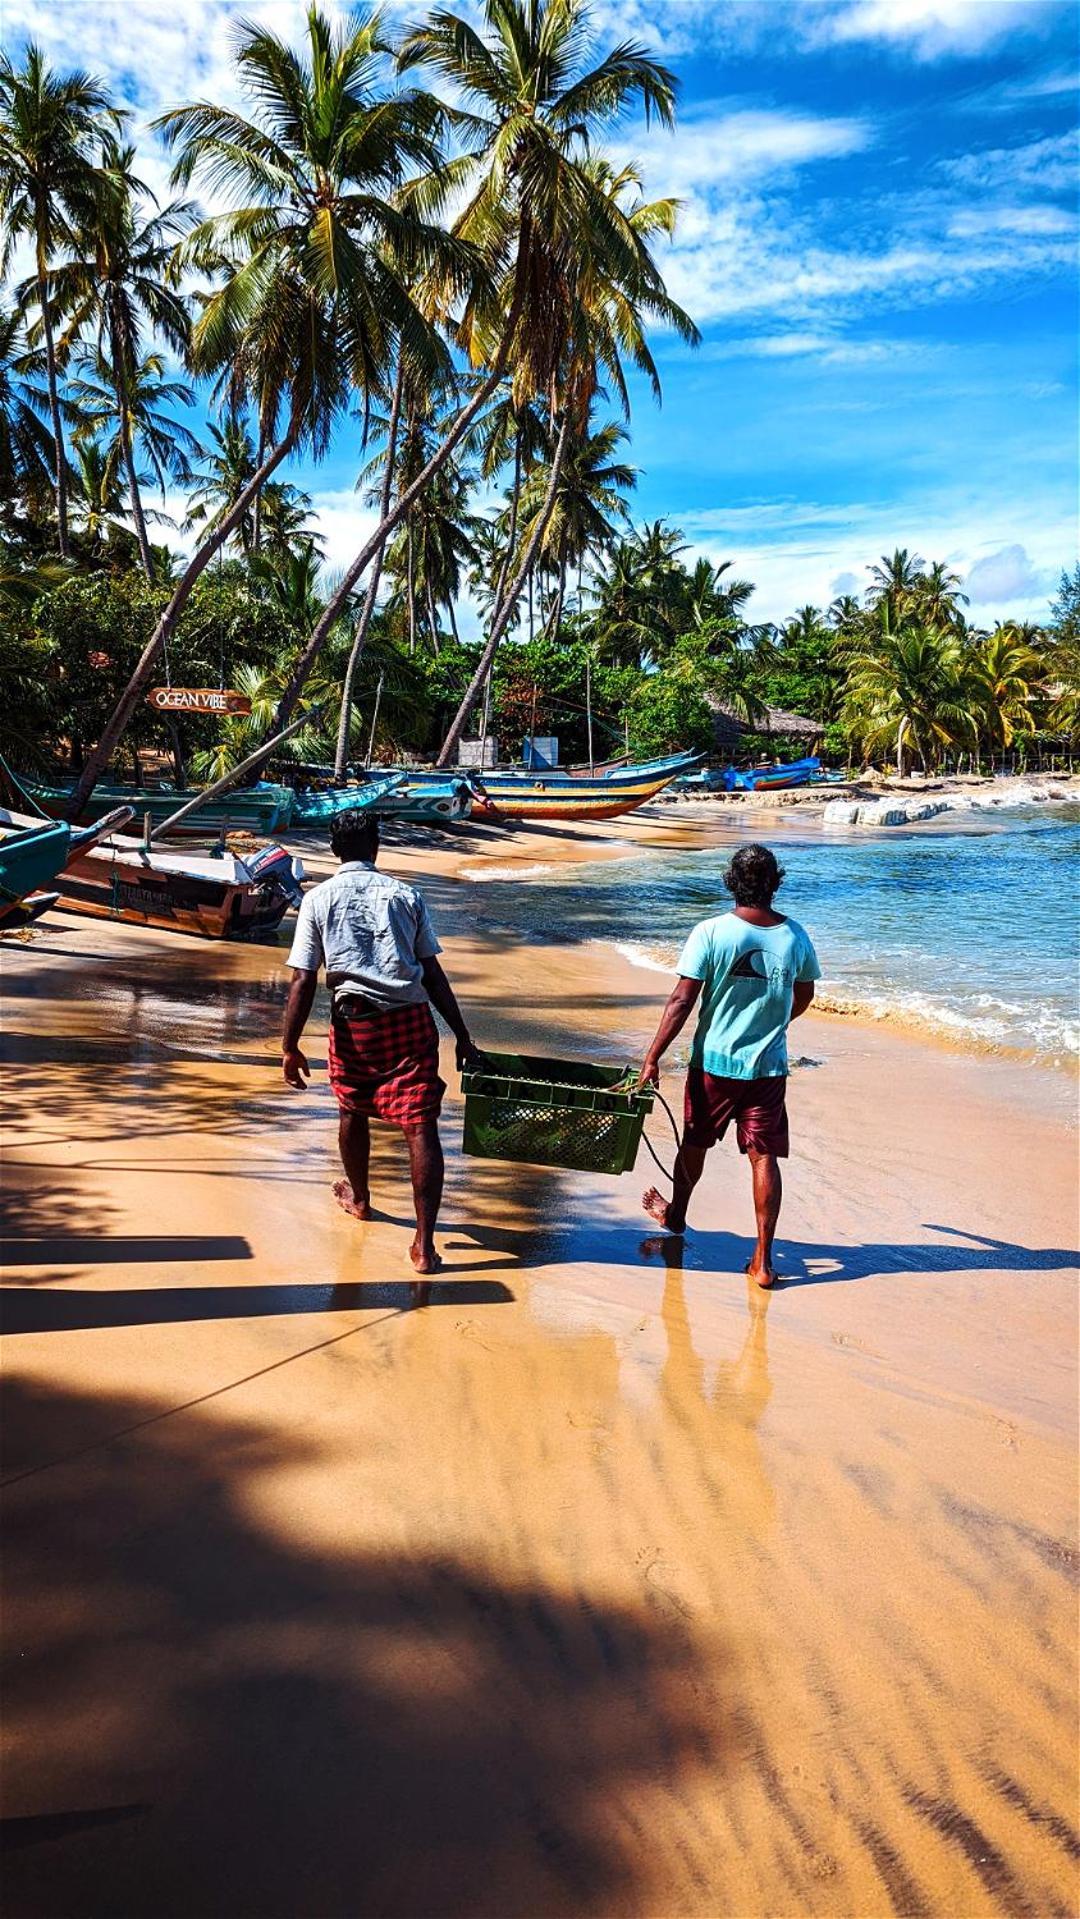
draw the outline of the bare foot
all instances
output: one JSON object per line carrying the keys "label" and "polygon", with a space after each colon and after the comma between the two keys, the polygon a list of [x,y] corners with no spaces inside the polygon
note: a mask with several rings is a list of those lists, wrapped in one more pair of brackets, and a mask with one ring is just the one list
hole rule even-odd
{"label": "bare foot", "polygon": [[670,1234],[680,1236],[686,1231],[685,1223],[675,1224],[671,1219],[671,1206],[655,1187],[646,1190],[642,1201],[644,1210]]}
{"label": "bare foot", "polygon": [[748,1277],[755,1281],[761,1288],[769,1288],[776,1282],[778,1275],[770,1263],[760,1263],[756,1255],[746,1264],[745,1271]]}
{"label": "bare foot", "polygon": [[430,1275],[441,1271],[443,1262],[433,1245],[424,1249],[415,1238],[409,1249],[409,1258],[416,1271],[422,1275]]}
{"label": "bare foot", "polygon": [[369,1221],[372,1217],[369,1199],[355,1199],[351,1185],[347,1180],[338,1180],[333,1185],[332,1191],[337,1204],[349,1215],[361,1221]]}

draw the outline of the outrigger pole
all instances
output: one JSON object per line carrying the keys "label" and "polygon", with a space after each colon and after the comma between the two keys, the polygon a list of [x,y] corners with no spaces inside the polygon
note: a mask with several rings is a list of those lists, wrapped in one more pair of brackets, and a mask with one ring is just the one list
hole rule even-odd
{"label": "outrigger pole", "polygon": [[322,709],[324,703],[311,708],[261,745],[229,772],[203,789],[172,814],[152,828],[146,835],[147,844],[196,810],[209,799],[226,790],[245,774],[259,764],[279,745],[310,722]]}

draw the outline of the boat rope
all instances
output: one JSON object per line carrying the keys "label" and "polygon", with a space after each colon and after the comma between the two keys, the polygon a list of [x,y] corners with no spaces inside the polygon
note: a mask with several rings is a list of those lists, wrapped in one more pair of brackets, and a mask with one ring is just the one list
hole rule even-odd
{"label": "boat rope", "polygon": [[0,768],[14,793],[18,795],[30,809],[44,820],[48,820],[50,816],[42,807],[31,794],[27,792],[13,772],[3,755],[0,755]]}
{"label": "boat rope", "polygon": [[[681,1144],[681,1138],[675,1117],[667,1101],[657,1086],[655,1096],[660,1103],[668,1117],[675,1142],[677,1154]],[[673,1172],[668,1170],[660,1159],[647,1134],[642,1132],[642,1140],[659,1171],[670,1184],[674,1183]]]}

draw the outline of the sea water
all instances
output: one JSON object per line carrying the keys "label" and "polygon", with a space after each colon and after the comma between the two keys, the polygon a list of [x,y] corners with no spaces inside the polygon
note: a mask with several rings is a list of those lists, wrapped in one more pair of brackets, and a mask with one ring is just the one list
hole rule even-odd
{"label": "sea water", "polygon": [[[982,824],[842,834],[778,823],[771,840],[787,874],[777,905],[807,926],[822,963],[821,998],[868,1015],[901,1017],[973,1046],[989,1046],[1060,1064],[1075,1060],[1080,1049],[1077,982],[1080,975],[1080,806],[1035,807]],[[722,884],[726,848],[659,850],[591,866],[554,868],[525,888],[509,876],[485,888],[485,906],[498,905],[497,918],[531,935],[607,942],[642,967],[670,972],[691,925],[731,904]]]}

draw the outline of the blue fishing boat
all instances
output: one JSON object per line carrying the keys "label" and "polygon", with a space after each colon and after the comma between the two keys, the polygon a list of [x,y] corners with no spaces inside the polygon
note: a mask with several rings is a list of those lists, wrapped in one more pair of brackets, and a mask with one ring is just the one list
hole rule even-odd
{"label": "blue fishing boat", "polygon": [[294,830],[327,829],[335,816],[345,811],[372,808],[383,818],[423,824],[445,824],[467,819],[474,803],[474,788],[467,778],[411,770],[359,769],[344,785],[300,788],[296,794],[291,823]]}
{"label": "blue fishing boat", "polygon": [[0,808],[0,929],[9,931],[32,922],[60,897],[58,893],[43,894],[39,891],[107,837],[131,821],[131,807],[115,808],[90,827],[74,828],[68,823],[13,815]]}

